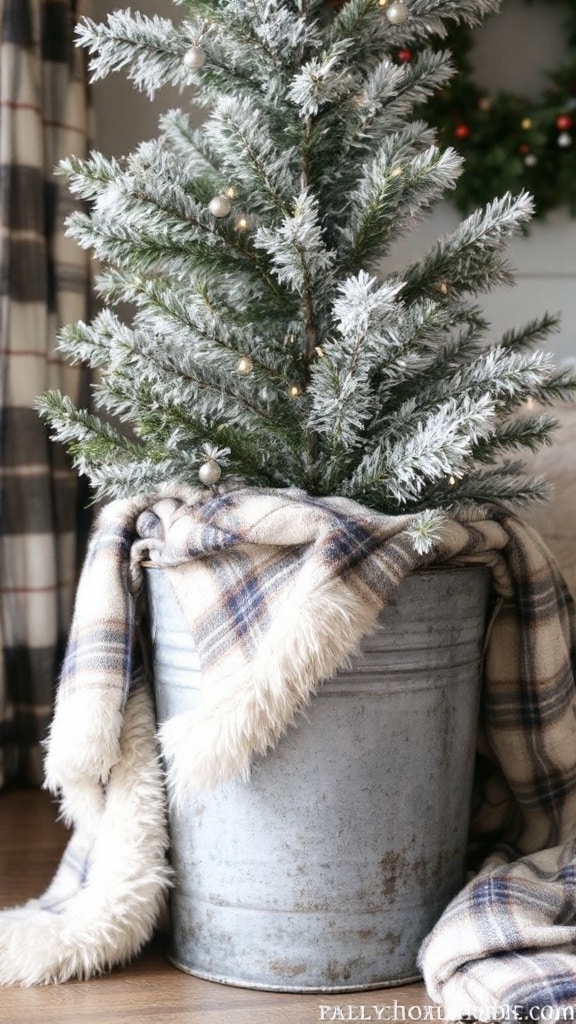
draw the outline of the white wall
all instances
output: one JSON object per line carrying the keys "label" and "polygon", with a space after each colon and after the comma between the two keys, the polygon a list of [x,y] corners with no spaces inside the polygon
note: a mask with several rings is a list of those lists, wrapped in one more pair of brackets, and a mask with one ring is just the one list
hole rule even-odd
{"label": "white wall", "polygon": [[[548,346],[558,361],[576,362],[576,220],[571,219],[565,208],[552,211],[545,222],[534,222],[528,235],[512,242],[512,259],[516,274],[516,287],[496,290],[483,303],[497,334],[509,327],[516,326],[546,310],[561,313],[562,329],[550,339]],[[504,0],[501,14],[492,18],[477,32],[474,52],[475,78],[481,85],[511,89],[538,96],[546,71],[565,59],[562,21],[566,13],[563,4],[551,4],[549,0],[538,0],[529,6],[521,0]],[[105,153],[119,155],[129,152],[141,141],[155,136],[159,113],[172,107],[185,107],[191,99],[171,89],[163,89],[152,103],[133,88],[120,73],[93,85],[96,120],[96,146]],[[400,265],[414,259],[424,251],[423,247],[457,224],[460,216],[447,202],[437,207],[431,217],[415,228],[395,250],[395,258]],[[104,21],[108,11],[130,6],[146,14],[175,18],[182,15],[182,8],[167,0],[99,0],[94,0],[95,18]]]}

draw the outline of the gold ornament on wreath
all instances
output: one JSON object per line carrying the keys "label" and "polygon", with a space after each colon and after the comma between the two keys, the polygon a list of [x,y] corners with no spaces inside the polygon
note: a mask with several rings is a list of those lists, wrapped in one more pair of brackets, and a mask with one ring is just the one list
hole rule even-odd
{"label": "gold ornament on wreath", "polygon": [[[576,0],[548,0],[548,4],[565,9],[566,61],[546,73],[547,85],[539,97],[531,99],[509,91],[490,91],[477,85],[472,81],[470,55],[473,48],[474,31],[461,27],[449,30],[447,37],[433,43],[435,49],[451,50],[457,73],[447,87],[426,103],[416,114],[438,129],[440,146],[453,146],[465,159],[463,173],[449,197],[461,212],[467,213],[508,191],[517,194],[524,188],[534,196],[536,217],[541,217],[554,208],[567,205],[572,216],[576,215]],[[399,63],[411,60],[415,54],[405,47],[395,55]]]}

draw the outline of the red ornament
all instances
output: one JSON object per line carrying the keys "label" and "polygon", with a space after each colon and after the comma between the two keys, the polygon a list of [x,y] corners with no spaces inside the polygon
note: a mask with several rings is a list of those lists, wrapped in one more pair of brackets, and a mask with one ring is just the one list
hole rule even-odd
{"label": "red ornament", "polygon": [[558,129],[562,131],[570,130],[573,126],[574,122],[572,117],[567,114],[562,114],[557,117],[555,122]]}
{"label": "red ornament", "polygon": [[530,146],[528,143],[524,143],[519,146],[519,152],[523,154],[526,154],[530,152]]}
{"label": "red ornament", "polygon": [[464,123],[461,123],[456,126],[454,130],[454,136],[458,139],[463,140],[469,137],[471,133],[470,126]]}
{"label": "red ornament", "polygon": [[413,51],[408,48],[403,48],[398,51],[397,56],[399,60],[403,63],[408,63],[412,61],[413,55]]}

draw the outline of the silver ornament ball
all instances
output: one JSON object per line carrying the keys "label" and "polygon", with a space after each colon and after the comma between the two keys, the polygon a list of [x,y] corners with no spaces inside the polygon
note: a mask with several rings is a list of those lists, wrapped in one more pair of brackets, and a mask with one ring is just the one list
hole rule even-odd
{"label": "silver ornament ball", "polygon": [[183,61],[186,67],[192,70],[197,70],[203,67],[206,61],[206,54],[201,48],[193,44],[184,54]]}
{"label": "silver ornament ball", "polygon": [[242,374],[246,375],[252,372],[253,368],[253,363],[249,356],[241,356],[237,363],[237,371]]}
{"label": "silver ornament ball", "polygon": [[572,144],[573,140],[571,135],[567,132],[562,132],[557,139],[557,143],[559,147],[564,148],[569,148]]}
{"label": "silver ornament ball", "polygon": [[386,16],[390,23],[396,25],[401,25],[409,18],[409,10],[407,6],[399,0],[386,6],[385,11]]}
{"label": "silver ornament ball", "polygon": [[209,486],[215,485],[220,479],[222,472],[220,465],[215,460],[208,460],[199,467],[198,474],[199,479],[204,485]]}
{"label": "silver ornament ball", "polygon": [[218,218],[222,218],[228,216],[231,210],[231,204],[228,198],[224,195],[217,195],[210,202],[208,208],[212,215]]}

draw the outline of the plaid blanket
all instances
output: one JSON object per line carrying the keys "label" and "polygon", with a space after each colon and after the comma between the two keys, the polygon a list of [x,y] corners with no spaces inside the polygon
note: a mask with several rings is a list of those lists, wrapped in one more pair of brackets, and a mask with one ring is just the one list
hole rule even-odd
{"label": "plaid blanket", "polygon": [[447,519],[431,551],[418,554],[415,516],[385,517],[343,499],[313,499],[299,491],[244,490],[212,496],[208,490],[168,490],[150,497],[109,505],[102,513],[86,556],[54,715],[45,766],[47,784],[60,798],[63,812],[75,830],[53,885],[39,901],[0,914],[0,982],[28,984],[89,976],[132,957],[153,930],[170,883],[163,783],[157,754],[146,667],[147,637],[141,613],[144,565],[165,567],[198,647],[203,673],[200,707],[165,724],[159,736],[173,798],[249,772],[252,757],[272,747],[318,686],[342,664],[411,571],[428,563],[479,563],[490,567],[498,604],[487,637],[486,676],[479,744],[479,799],[470,834],[483,871],[448,909],[423,946],[421,964],[430,995],[459,1012],[480,1016],[485,1007],[563,1005],[573,999],[576,959],[570,968],[568,929],[576,911],[572,874],[576,801],[576,706],[574,690],[575,607],[555,562],[538,535],[513,516],[495,507],[476,510],[468,519]]}

